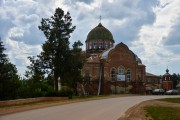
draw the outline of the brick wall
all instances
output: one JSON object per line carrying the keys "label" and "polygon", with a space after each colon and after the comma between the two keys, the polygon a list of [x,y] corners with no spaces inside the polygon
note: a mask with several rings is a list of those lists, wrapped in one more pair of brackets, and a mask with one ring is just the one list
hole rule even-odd
{"label": "brick wall", "polygon": [[[86,71],[88,71],[90,79],[90,84],[85,86],[85,88],[87,87],[89,91],[88,92],[90,93],[97,94],[97,90],[93,90],[93,89],[98,87],[100,78],[100,70],[102,74],[101,79],[101,81],[102,93],[106,94],[110,94],[113,93],[113,92],[116,87],[120,88],[118,90],[119,92],[117,93],[122,93],[122,91],[127,92],[132,88],[131,82],[139,82],[139,84],[143,82],[145,82],[145,76],[146,72],[145,65],[139,63],[136,60],[135,54],[130,50],[129,49],[125,44],[121,43],[117,45],[116,44],[115,48],[111,49],[106,56],[104,53],[103,59],[102,60],[101,55],[97,55],[97,57],[90,57],[91,59],[88,58],[87,61],[82,70],[82,75],[85,76]],[[118,81],[117,79],[117,75],[119,75],[118,70],[119,67],[122,67],[124,70],[125,81]],[[114,72],[115,78],[113,82],[111,79],[111,72],[112,68],[115,69],[115,74]],[[129,70],[131,74],[130,80],[127,81],[127,71]],[[102,64],[102,71],[101,69],[101,65],[99,64]],[[125,89],[128,88],[130,88],[129,89]]]}

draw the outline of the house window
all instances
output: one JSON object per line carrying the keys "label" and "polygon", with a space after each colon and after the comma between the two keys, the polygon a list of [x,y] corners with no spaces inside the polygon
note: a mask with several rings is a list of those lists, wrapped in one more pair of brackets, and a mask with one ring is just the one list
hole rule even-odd
{"label": "house window", "polygon": [[124,75],[124,67],[123,66],[119,66],[118,69],[118,75]]}
{"label": "house window", "polygon": [[131,81],[131,71],[129,70],[127,70],[127,81]]}
{"label": "house window", "polygon": [[115,73],[116,69],[114,68],[112,68],[111,71],[111,80],[114,81],[115,81],[116,74]]}

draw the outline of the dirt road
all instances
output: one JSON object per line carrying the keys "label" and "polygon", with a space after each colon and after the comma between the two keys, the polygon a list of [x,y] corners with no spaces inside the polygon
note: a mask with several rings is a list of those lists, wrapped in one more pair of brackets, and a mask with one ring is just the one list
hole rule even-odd
{"label": "dirt road", "polygon": [[141,103],[140,102],[153,99],[164,98],[176,97],[180,97],[180,95],[176,96],[167,96],[161,95],[163,96],[138,96],[124,97],[105,99],[97,100],[82,102],[69,104],[56,106],[39,109],[32,110],[28,111],[11,114],[3,116],[0,117],[0,120],[116,120],[125,114],[125,111],[137,104]]}

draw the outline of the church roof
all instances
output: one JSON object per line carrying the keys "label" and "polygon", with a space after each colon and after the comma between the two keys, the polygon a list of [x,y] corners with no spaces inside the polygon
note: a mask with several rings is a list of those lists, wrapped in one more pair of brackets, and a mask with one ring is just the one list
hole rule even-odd
{"label": "church roof", "polygon": [[113,37],[111,32],[100,23],[99,22],[98,26],[97,26],[91,30],[88,34],[86,41],[91,40],[99,39],[102,40],[110,40],[114,42]]}
{"label": "church roof", "polygon": [[160,77],[151,73],[146,72],[146,76],[153,76]]}
{"label": "church roof", "polygon": [[[108,49],[109,50],[104,51],[102,55],[101,59],[107,59],[110,51],[114,49],[120,45],[121,45],[128,49],[129,50],[128,46],[125,44],[121,42],[122,43],[120,43],[113,47]],[[130,50],[134,56],[136,60],[138,63],[138,65],[143,65],[141,59],[135,54]]]}
{"label": "church roof", "polygon": [[163,76],[171,76],[171,74],[169,74],[169,69],[167,67],[166,72]]}
{"label": "church roof", "polygon": [[98,54],[95,56],[90,56],[90,57],[86,59],[88,63],[100,63],[101,55],[103,54]]}
{"label": "church roof", "polygon": [[110,48],[103,53],[101,59],[107,59],[110,51],[116,47],[114,46]]}
{"label": "church roof", "polygon": [[176,88],[180,88],[180,82],[179,82],[176,87]]}

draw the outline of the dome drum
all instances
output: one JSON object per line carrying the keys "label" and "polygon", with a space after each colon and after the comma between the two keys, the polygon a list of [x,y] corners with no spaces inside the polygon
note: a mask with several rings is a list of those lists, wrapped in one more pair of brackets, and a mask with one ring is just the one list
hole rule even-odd
{"label": "dome drum", "polygon": [[86,40],[86,48],[87,52],[91,52],[96,53],[103,52],[101,51],[106,50],[112,47],[113,47],[114,43],[113,37],[110,31],[104,27],[100,22],[98,26],[97,26],[89,32]]}

